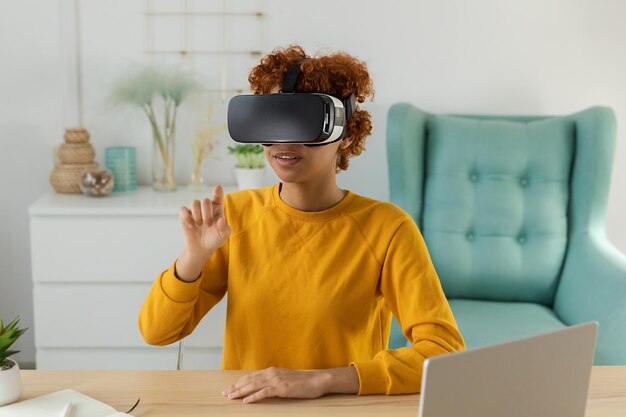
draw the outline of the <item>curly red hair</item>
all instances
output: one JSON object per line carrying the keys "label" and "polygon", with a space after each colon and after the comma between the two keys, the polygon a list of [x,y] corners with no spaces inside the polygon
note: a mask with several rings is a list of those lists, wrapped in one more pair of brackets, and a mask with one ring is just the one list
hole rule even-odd
{"label": "curly red hair", "polygon": [[[336,52],[329,54],[312,57],[306,54],[300,45],[291,45],[285,48],[278,47],[261,59],[260,63],[251,70],[248,79],[254,94],[269,94],[274,87],[282,85],[287,70],[296,62],[302,59],[308,58],[302,65],[301,75],[296,86],[296,92],[315,92],[328,94],[340,98],[345,98],[354,92],[357,103],[363,103],[369,97],[373,97],[374,93],[373,84],[368,72],[366,63],[344,52]],[[346,138],[352,139],[350,145],[344,149],[339,148],[336,169],[336,173],[347,169],[349,165],[349,158],[360,155],[365,148],[365,140],[371,133],[372,127],[370,113],[357,106],[347,125],[347,131]]]}

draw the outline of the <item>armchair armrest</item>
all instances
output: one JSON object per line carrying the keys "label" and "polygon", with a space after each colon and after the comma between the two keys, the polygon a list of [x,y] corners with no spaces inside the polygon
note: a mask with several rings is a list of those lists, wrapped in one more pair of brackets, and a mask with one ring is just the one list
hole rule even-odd
{"label": "armchair armrest", "polygon": [[571,116],[576,123],[576,154],[572,174],[569,219],[569,235],[568,250],[555,299],[554,310],[567,325],[594,320],[600,323],[594,364],[599,365],[626,365],[626,257],[612,246],[606,236],[606,206],[608,197],[615,143],[616,125],[615,115],[610,108],[597,106],[584,110]]}
{"label": "armchair armrest", "polygon": [[554,309],[558,316],[568,325],[594,320],[600,323],[594,365],[626,365],[626,257],[610,244],[604,233],[596,228],[595,231],[580,234],[570,241],[570,246],[560,283],[556,295]]}

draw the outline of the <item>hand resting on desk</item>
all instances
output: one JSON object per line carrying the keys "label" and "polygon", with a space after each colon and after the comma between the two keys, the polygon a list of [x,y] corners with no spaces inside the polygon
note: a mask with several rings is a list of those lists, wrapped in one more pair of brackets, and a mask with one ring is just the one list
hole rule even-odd
{"label": "hand resting on desk", "polygon": [[357,394],[359,389],[359,381],[356,369],[352,365],[347,367],[317,370],[296,370],[273,367],[253,372],[245,376],[223,391],[223,395],[231,399],[243,398],[243,402],[250,403],[266,398],[274,397],[291,398],[317,398],[325,394],[336,393]]}

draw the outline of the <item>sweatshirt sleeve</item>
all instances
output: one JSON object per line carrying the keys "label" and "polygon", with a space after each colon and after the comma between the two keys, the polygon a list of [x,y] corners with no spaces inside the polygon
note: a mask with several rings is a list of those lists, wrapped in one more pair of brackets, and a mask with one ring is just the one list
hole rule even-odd
{"label": "sweatshirt sleeve", "polygon": [[222,247],[213,253],[204,265],[200,276],[195,282],[187,283],[177,278],[175,274],[175,260],[168,269],[161,272],[154,282],[141,308],[138,319],[139,329],[146,343],[153,345],[165,345],[178,341],[191,333],[206,313],[222,299],[227,290],[228,272],[228,247],[230,238]]}
{"label": "sweatshirt sleeve", "polygon": [[380,288],[384,298],[392,313],[397,319],[406,338],[411,341],[411,346],[390,350],[382,350],[370,360],[350,363],[356,367],[360,383],[359,394],[389,394],[416,393],[420,391],[423,364],[426,358],[455,351],[465,350],[465,343],[459,331],[422,236],[413,219],[409,217],[401,222],[393,236],[384,259],[380,280]]}

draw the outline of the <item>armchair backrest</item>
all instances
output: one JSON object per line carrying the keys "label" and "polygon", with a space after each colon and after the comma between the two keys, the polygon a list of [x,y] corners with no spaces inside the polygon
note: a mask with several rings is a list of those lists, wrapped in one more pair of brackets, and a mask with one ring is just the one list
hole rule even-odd
{"label": "armchair backrest", "polygon": [[423,235],[447,297],[489,300],[531,302],[552,305],[566,254],[572,219],[570,200],[576,148],[577,121],[588,117],[587,111],[567,116],[523,116],[439,115],[423,112],[408,103],[392,105],[388,117],[387,146],[389,165],[391,201],[407,211],[415,220]]}

